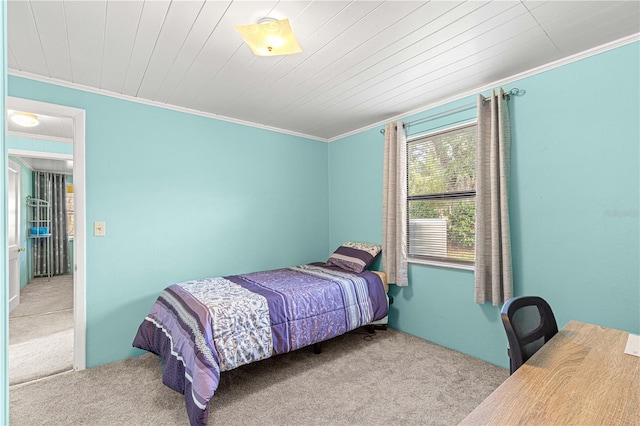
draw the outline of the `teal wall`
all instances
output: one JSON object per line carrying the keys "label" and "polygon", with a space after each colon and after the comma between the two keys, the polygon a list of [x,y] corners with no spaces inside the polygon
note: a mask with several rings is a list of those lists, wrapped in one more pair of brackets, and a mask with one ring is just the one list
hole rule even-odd
{"label": "teal wall", "polygon": [[[512,146],[511,217],[515,295],[540,295],[549,301],[561,327],[572,319],[640,333],[639,209],[640,83],[640,44],[637,42],[511,83],[506,88],[517,87],[527,92],[509,102],[512,121]],[[393,287],[390,292],[396,299],[390,310],[390,326],[504,367],[508,366],[507,343],[497,307],[473,303],[473,272],[409,265],[410,287]],[[329,144],[330,246],[352,237],[381,242],[381,188],[384,137],[374,128]],[[406,118],[410,121],[474,102],[472,97]],[[427,124],[421,130],[467,119],[468,111]]]}
{"label": "teal wall", "polygon": [[73,143],[68,143],[26,138],[20,138],[12,136],[6,136],[7,149],[16,149],[29,151],[42,152],[61,154],[73,154]]}
{"label": "teal wall", "polygon": [[21,200],[20,209],[20,247],[24,247],[25,251],[21,252],[20,257],[20,286],[22,290],[32,277],[31,265],[30,264],[29,259],[31,259],[31,246],[28,241],[27,228],[28,230],[27,218],[28,214],[27,203],[27,197],[33,195],[33,172],[29,169],[19,162],[17,162],[20,166],[20,196]]}
{"label": "teal wall", "polygon": [[[86,109],[86,208],[87,236],[86,257],[87,367],[125,358],[136,353],[131,344],[137,328],[161,290],[172,283],[191,279],[268,269],[324,259],[328,250],[328,230],[327,144],[316,141],[150,106],[21,78],[9,76],[9,95]],[[95,221],[106,221],[106,237],[93,237],[92,228]]]}
{"label": "teal wall", "polygon": [[[20,247],[24,247],[26,250],[20,254],[20,288],[24,288],[32,276],[29,263],[30,255],[30,245],[27,240],[27,217],[28,211],[26,205],[26,201],[28,196],[32,195],[33,189],[33,172],[22,164],[21,162],[14,157],[10,156],[8,157],[20,167],[20,226]],[[12,137],[7,137],[8,142]]]}

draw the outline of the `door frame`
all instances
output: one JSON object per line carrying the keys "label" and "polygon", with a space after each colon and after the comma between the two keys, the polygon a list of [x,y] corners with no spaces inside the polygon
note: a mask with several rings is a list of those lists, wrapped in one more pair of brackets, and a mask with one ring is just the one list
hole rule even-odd
{"label": "door frame", "polygon": [[73,368],[77,371],[86,369],[86,226],[85,153],[85,110],[82,109],[21,98],[6,96],[5,101],[5,109],[17,110],[54,116],[70,117],[73,121],[73,168],[74,190],[74,258],[73,273],[74,339]]}

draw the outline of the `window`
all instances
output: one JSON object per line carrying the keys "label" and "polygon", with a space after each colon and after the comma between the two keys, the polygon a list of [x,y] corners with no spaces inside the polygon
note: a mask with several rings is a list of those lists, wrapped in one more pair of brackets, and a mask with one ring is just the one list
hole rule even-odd
{"label": "window", "polygon": [[473,123],[417,137],[407,142],[408,176],[407,208],[409,221],[408,228],[408,257],[447,265],[473,266],[475,255],[475,224],[476,164],[477,125]]}
{"label": "window", "polygon": [[74,188],[73,184],[67,184],[67,193],[66,197],[67,207],[67,227],[68,235],[69,239],[73,239],[74,235]]}

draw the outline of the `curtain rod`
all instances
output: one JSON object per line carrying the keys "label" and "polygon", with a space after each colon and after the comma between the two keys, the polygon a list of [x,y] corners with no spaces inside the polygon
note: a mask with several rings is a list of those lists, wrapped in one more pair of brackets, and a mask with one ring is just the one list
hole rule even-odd
{"label": "curtain rod", "polygon": [[[436,114],[420,119],[410,122],[404,123],[404,127],[406,128],[416,124],[434,120],[441,117],[453,114],[459,112],[471,109],[477,106],[476,102],[467,104]],[[525,93],[524,91],[517,88],[513,88],[507,92],[503,93],[503,98],[509,101],[512,95],[517,96]],[[383,134],[386,132],[382,128],[379,133]]]}

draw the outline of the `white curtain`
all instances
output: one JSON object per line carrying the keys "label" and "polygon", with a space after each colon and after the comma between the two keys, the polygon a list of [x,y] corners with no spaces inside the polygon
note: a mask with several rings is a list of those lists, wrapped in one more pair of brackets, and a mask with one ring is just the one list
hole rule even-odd
{"label": "white curtain", "polygon": [[389,282],[401,286],[408,286],[407,265],[407,154],[406,133],[402,122],[386,124],[385,134],[383,185],[383,223],[382,256],[383,268],[387,275]]}
{"label": "white curtain", "polygon": [[500,89],[497,96],[493,90],[489,99],[480,95],[478,101],[478,139],[476,163],[476,241],[475,268],[475,302],[482,304],[488,301],[497,306],[512,297],[513,291],[508,198],[509,193],[510,145],[511,144],[509,114],[505,93]]}

